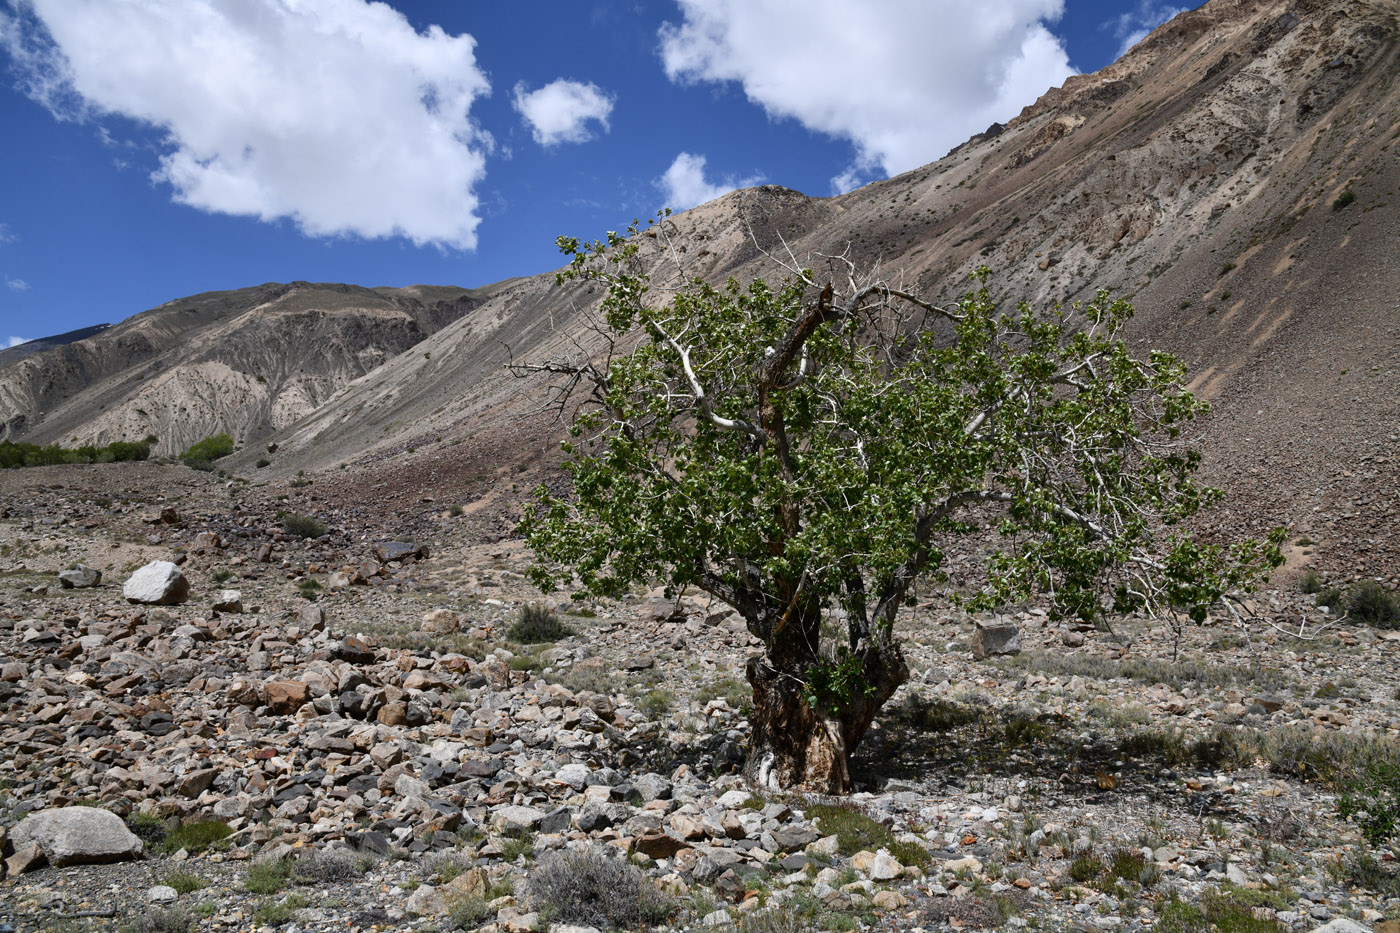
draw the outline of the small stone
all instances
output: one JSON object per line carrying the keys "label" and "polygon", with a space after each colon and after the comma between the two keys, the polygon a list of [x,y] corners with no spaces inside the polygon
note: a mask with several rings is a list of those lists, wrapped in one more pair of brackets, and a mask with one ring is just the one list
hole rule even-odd
{"label": "small stone", "polygon": [[882,890],[875,894],[872,901],[875,907],[882,909],[897,909],[906,906],[910,903],[908,898],[900,892],[892,890]]}
{"label": "small stone", "polygon": [[165,885],[157,885],[148,889],[146,896],[148,902],[152,904],[166,904],[175,901],[178,897],[178,893],[175,888]]}

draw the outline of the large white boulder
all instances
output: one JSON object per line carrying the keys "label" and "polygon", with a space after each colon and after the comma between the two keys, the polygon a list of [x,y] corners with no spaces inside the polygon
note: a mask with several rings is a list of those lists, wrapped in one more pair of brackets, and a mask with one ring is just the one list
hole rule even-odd
{"label": "large white boulder", "polygon": [[110,811],[94,807],[65,807],[40,811],[26,816],[9,834],[17,852],[31,845],[38,845],[51,865],[58,867],[75,864],[104,863],[139,857],[143,848],[141,840],[129,831],[121,819]]}
{"label": "large white boulder", "polygon": [[124,584],[123,595],[129,602],[158,605],[172,605],[184,602],[189,596],[189,581],[175,564],[169,561],[154,561],[138,569]]}

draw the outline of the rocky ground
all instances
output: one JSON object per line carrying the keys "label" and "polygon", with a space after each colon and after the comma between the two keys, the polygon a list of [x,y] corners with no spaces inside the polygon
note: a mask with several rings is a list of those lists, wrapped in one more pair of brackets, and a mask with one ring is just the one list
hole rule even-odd
{"label": "rocky ground", "polygon": [[[1134,618],[1105,633],[1053,626],[1035,606],[1006,617],[1019,628],[1020,653],[975,661],[972,621],[928,594],[901,622],[913,673],[855,762],[861,792],[847,801],[751,794],[737,775],[746,736],[743,659],[756,649],[739,620],[719,605],[643,592],[618,602],[539,595],[523,578],[529,554],[502,533],[509,516],[429,493],[386,510],[356,491],[353,473],[264,487],[167,464],[117,464],[3,472],[0,484],[0,832],[10,874],[0,884],[0,930],[567,930],[570,926],[791,931],[994,929],[1223,931],[1345,929],[1400,930],[1400,891],[1390,850],[1338,812],[1346,783],[1400,759],[1400,634],[1338,621],[1290,584],[1256,599],[1257,618],[1182,629]],[[52,868],[15,842],[26,813],[71,805],[107,808],[145,841],[141,859]],[[175,560],[191,584],[188,601],[167,607],[128,604],[121,585],[140,565]],[[562,624],[574,633],[529,645],[513,627],[530,605],[536,625]],[[77,563],[104,571],[97,586],[65,589],[58,574]],[[569,906],[597,904],[588,880],[613,893],[607,915],[569,914]]]}

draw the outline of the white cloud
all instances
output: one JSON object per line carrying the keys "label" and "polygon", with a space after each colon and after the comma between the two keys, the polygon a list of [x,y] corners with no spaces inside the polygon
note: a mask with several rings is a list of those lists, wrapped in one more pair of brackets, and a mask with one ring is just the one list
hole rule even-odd
{"label": "white cloud", "polygon": [[661,55],[668,76],[675,82],[738,81],[750,99],[776,118],[793,117],[809,129],[852,141],[858,151],[855,165],[832,182],[848,185],[878,169],[890,175],[933,161],[994,122],[1006,120],[1073,73],[1061,42],[1043,25],[1063,13],[1063,0],[987,0],[977,5],[931,0],[870,0],[856,5],[845,0],[678,0],[684,21],[661,27]]}
{"label": "white cloud", "polygon": [[1138,0],[1135,8],[1110,19],[1105,25],[1121,43],[1116,56],[1120,57],[1149,34],[1152,30],[1188,9],[1152,0]]}
{"label": "white cloud", "polygon": [[11,243],[19,238],[10,230],[6,224],[0,222],[0,245]]}
{"label": "white cloud", "polygon": [[714,199],[738,188],[750,186],[762,182],[761,175],[738,179],[730,176],[717,183],[711,182],[705,178],[706,156],[681,151],[657,183],[665,199],[665,206],[677,211],[684,210]]}
{"label": "white cloud", "polygon": [[6,277],[5,282],[6,286],[13,291],[20,292],[27,291],[30,287],[28,283],[22,279]]}
{"label": "white cloud", "polygon": [[274,219],[291,218],[308,235],[404,236],[416,243],[471,248],[475,245],[479,203],[473,188],[484,177],[484,157],[492,141],[469,118],[469,108],[490,86],[475,60],[471,35],[450,36],[436,25],[419,34],[388,4],[347,0],[13,0],[12,13],[0,12],[0,44],[13,58],[26,91],[60,119],[97,120],[116,113],[160,129],[167,147],[152,178],[172,186],[174,200],[207,211]]}
{"label": "white cloud", "polygon": [[12,336],[8,338],[8,348],[12,348],[21,344],[29,342],[29,338],[24,338]]}
{"label": "white cloud", "polygon": [[515,85],[513,99],[514,107],[530,127],[535,141],[547,147],[564,142],[582,143],[593,137],[588,123],[595,121],[605,133],[609,128],[608,119],[614,107],[614,99],[595,85],[561,78],[534,91],[526,91],[523,82]]}

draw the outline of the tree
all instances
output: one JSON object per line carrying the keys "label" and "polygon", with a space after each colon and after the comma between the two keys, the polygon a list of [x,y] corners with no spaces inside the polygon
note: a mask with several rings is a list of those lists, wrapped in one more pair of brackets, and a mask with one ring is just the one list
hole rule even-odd
{"label": "tree", "polygon": [[[846,258],[825,259],[825,275],[782,262],[780,280],[712,285],[694,277],[662,290],[652,277],[677,251],[665,226],[634,226],[593,244],[560,237],[559,247],[572,260],[558,278],[603,286],[601,311],[610,339],[606,355],[515,366],[515,371],[559,374],[559,410],[586,388],[566,446],[572,489],[558,495],[541,485],[519,526],[538,557],[533,578],[545,588],[575,580],[591,593],[617,595],[635,583],[660,579],[672,593],[695,587],[733,607],[765,648],[745,669],[754,693],[753,738],[745,771],[757,786],[848,793],[850,758],[879,710],[909,677],[895,623],[920,579],[942,589],[971,612],[1040,594],[1046,594],[1056,616],[1098,621],[1115,612],[1182,613],[1198,621],[1228,593],[1252,588],[1280,559],[1282,535],[1225,546],[1193,538],[1187,521],[1220,494],[1192,481],[1200,457],[1185,444],[1182,429],[1207,409],[1183,389],[1184,366],[1166,353],[1135,359],[1118,337],[1133,309],[1103,292],[1082,306],[997,313],[983,269],[957,306],[941,307],[886,281],[862,276]],[[628,352],[619,350],[638,329],[641,341]]]}

